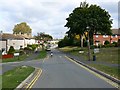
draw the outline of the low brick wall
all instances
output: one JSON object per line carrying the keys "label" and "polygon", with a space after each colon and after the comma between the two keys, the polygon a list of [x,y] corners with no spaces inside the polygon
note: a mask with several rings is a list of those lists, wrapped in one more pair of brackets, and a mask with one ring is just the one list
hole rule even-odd
{"label": "low brick wall", "polygon": [[6,55],[2,55],[2,59],[11,58],[13,58],[14,55],[12,54],[8,54]]}

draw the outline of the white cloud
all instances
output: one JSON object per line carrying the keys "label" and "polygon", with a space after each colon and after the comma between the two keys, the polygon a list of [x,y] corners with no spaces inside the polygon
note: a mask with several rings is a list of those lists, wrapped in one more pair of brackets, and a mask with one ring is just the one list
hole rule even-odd
{"label": "white cloud", "polygon": [[[24,22],[24,21],[28,23],[32,29],[33,31],[33,35],[34,35],[38,32],[44,32],[53,35],[53,37],[58,38],[63,38],[64,35],[67,30],[64,26],[66,22],[66,20],[65,20],[68,16],[73,10],[74,8],[78,7],[81,1],[85,1],[83,0],[8,0],[0,0],[0,20],[0,26],[4,33],[5,32],[11,32],[12,34],[12,30],[15,24],[22,22]],[[113,22],[113,28],[117,28],[118,22],[116,17],[118,17],[117,13],[118,13],[116,9],[117,9],[117,4],[118,0],[105,0],[101,2],[101,0],[88,0],[86,1],[90,3],[88,4],[96,4],[101,6],[101,7],[106,9],[111,15],[114,21]]]}

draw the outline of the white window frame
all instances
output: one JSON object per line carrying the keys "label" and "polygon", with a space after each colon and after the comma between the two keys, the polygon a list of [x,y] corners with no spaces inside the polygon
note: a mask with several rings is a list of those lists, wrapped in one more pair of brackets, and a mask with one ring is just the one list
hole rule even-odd
{"label": "white window frame", "polygon": [[96,35],[96,38],[98,38],[98,35]]}
{"label": "white window frame", "polygon": [[107,38],[109,36],[107,35],[103,35],[104,38]]}

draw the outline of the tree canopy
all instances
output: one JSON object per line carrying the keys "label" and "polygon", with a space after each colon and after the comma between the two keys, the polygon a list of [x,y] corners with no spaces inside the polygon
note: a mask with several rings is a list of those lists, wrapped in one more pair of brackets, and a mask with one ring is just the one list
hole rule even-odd
{"label": "tree canopy", "polygon": [[102,34],[112,34],[111,28],[112,20],[109,18],[111,17],[109,13],[104,9],[103,10],[100,6],[94,5],[90,5],[85,2],[81,2],[80,7],[75,8],[71,14],[70,13],[68,18],[66,18],[67,22],[65,26],[66,27],[68,27],[69,31],[67,32],[68,34],[68,36],[70,36],[74,34],[77,35],[85,35],[85,31],[86,32],[88,31],[87,28],[88,27],[89,27],[89,35],[92,40],[93,38],[93,34],[101,33]]}
{"label": "tree canopy", "polygon": [[16,34],[20,34],[18,33],[25,34],[25,33],[29,34],[33,31],[32,30],[29,25],[28,26],[26,22],[22,22],[22,23],[15,25],[14,30],[13,28],[13,33]]}
{"label": "tree canopy", "polygon": [[33,37],[35,37],[35,39],[40,40],[46,41],[54,39],[53,38],[51,35],[43,33],[37,33],[37,35]]}

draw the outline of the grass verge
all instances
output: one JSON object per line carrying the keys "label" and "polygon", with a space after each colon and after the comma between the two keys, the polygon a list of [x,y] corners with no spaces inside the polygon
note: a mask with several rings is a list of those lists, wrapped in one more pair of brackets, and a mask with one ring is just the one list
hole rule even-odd
{"label": "grass verge", "polygon": [[2,90],[2,75],[0,75],[0,90]]}
{"label": "grass verge", "polygon": [[14,89],[24,80],[35,70],[35,68],[27,66],[22,66],[18,67],[14,68],[16,69],[10,70],[6,72],[2,75],[2,90],[6,89],[13,90]]}
{"label": "grass verge", "polygon": [[119,74],[120,68],[116,67],[111,67],[103,65],[97,64],[89,64],[90,66],[95,68],[108,74],[120,80],[120,75]]}
{"label": "grass verge", "polygon": [[[109,48],[100,48],[100,52],[95,54],[96,55],[96,59],[97,61],[104,62],[112,64],[118,64],[119,63],[120,65],[120,60],[118,52],[120,52],[120,48],[118,47],[111,47]],[[61,51],[68,52],[73,55],[79,56],[84,58],[84,60],[88,60],[88,49],[86,48],[82,48],[82,50],[85,52],[80,54],[79,52],[81,49],[80,47],[67,47],[69,46],[61,48],[60,49]],[[93,49],[91,49],[91,60],[93,57]]]}
{"label": "grass verge", "polygon": [[41,59],[46,57],[47,56],[47,52],[45,51],[40,51],[39,55],[34,59]]}
{"label": "grass verge", "polygon": [[12,62],[25,60],[28,56],[25,54],[23,55],[22,55],[18,57],[10,58],[6,59],[2,59],[3,64],[5,62]]}

